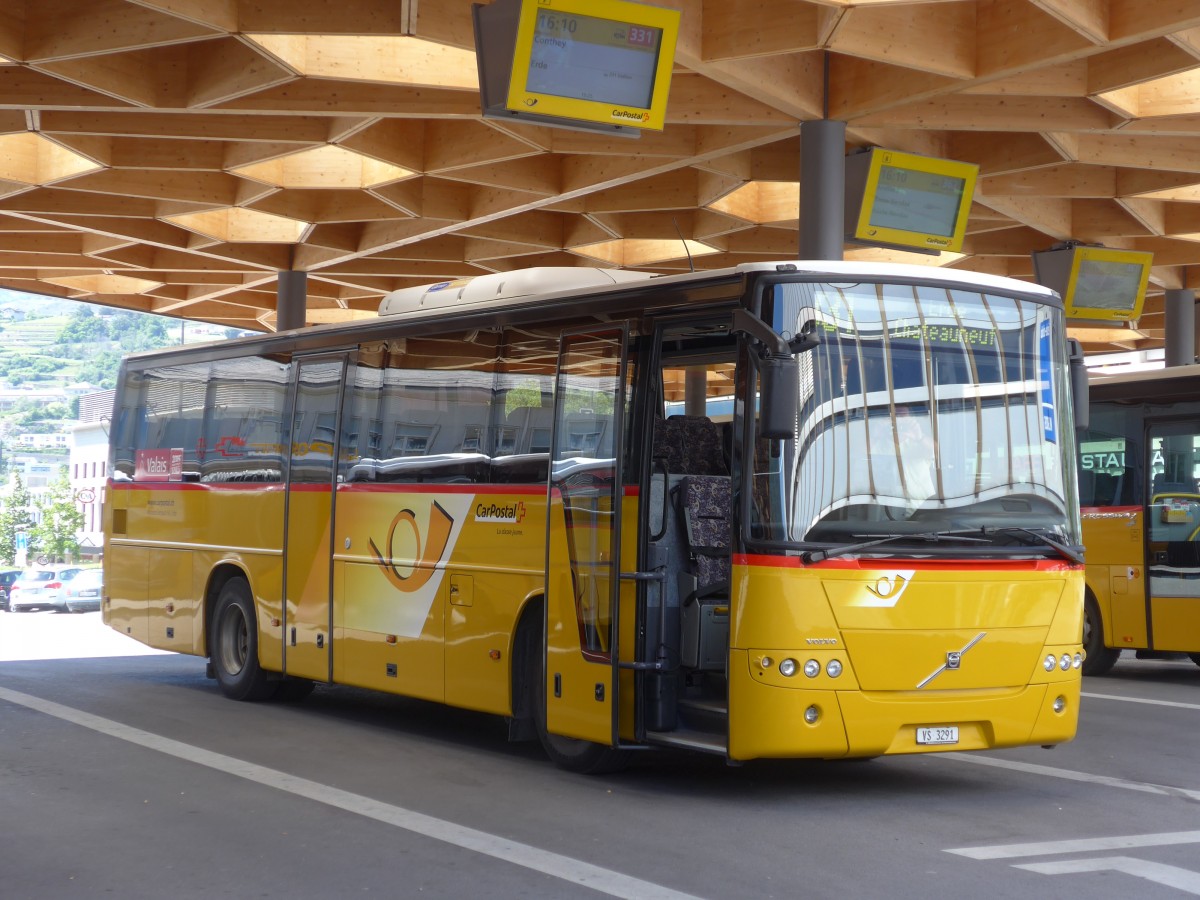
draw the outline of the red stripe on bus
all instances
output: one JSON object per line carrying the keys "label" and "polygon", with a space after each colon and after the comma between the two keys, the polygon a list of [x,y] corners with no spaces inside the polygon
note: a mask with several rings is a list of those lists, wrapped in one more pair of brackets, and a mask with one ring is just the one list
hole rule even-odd
{"label": "red stripe on bus", "polygon": [[1081,508],[1081,515],[1114,514],[1134,514],[1142,511],[1143,507],[1139,506],[1086,506]]}
{"label": "red stripe on bus", "polygon": [[798,556],[791,556],[756,554],[733,554],[733,564],[745,566],[793,568],[812,568],[858,570],[874,570],[888,568],[900,568],[922,570],[968,569],[972,571],[1011,571],[1016,570],[1054,572],[1070,570],[1077,567],[1065,561],[1051,560],[978,560],[974,559],[918,560],[899,558],[869,559],[871,560],[836,558],[806,566]]}

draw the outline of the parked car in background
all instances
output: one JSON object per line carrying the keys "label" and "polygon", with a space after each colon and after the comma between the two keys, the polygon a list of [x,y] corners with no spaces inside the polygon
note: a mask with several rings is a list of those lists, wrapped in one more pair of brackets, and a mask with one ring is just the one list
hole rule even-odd
{"label": "parked car in background", "polygon": [[9,590],[11,586],[17,578],[21,575],[23,570],[19,569],[0,569],[0,609],[9,610],[8,599]]}
{"label": "parked car in background", "polygon": [[66,582],[63,591],[67,611],[73,613],[100,610],[103,587],[103,576],[101,568],[83,569],[78,575]]}
{"label": "parked car in background", "polygon": [[67,610],[64,593],[64,586],[84,570],[79,567],[58,567],[27,569],[14,581],[9,590],[8,602],[10,612],[19,612],[34,609],[51,609],[64,612]]}

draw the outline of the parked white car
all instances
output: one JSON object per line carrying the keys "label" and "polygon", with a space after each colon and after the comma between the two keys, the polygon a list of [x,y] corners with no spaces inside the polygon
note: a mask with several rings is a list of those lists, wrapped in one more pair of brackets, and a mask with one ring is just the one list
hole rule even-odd
{"label": "parked white car", "polygon": [[9,590],[9,611],[18,612],[36,609],[52,609],[56,611],[67,611],[65,585],[81,572],[83,568],[59,566],[47,568],[28,569],[13,583]]}

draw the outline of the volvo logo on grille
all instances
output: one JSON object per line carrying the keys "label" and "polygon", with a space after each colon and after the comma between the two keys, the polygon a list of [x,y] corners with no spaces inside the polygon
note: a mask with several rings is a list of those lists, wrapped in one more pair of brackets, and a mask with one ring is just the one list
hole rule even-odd
{"label": "volvo logo on grille", "polygon": [[960,669],[963,656],[986,636],[986,632],[981,632],[959,650],[954,650],[946,652],[945,663],[916,685],[917,689],[923,688],[945,671]]}

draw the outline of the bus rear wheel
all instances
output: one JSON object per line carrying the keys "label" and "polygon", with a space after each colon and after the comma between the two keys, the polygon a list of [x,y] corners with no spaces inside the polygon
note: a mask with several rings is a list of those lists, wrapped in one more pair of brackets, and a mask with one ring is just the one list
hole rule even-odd
{"label": "bus rear wheel", "polygon": [[269,680],[266,672],[258,665],[257,622],[248,582],[236,576],[225,583],[219,593],[212,622],[212,643],[210,655],[218,684],[224,695],[234,700],[257,701],[270,699],[278,684]]}
{"label": "bus rear wheel", "polygon": [[1102,621],[1097,602],[1089,595],[1085,600],[1083,636],[1084,661],[1082,667],[1082,674],[1091,676],[1107,674],[1113,667],[1120,656],[1120,650],[1104,646]]}

